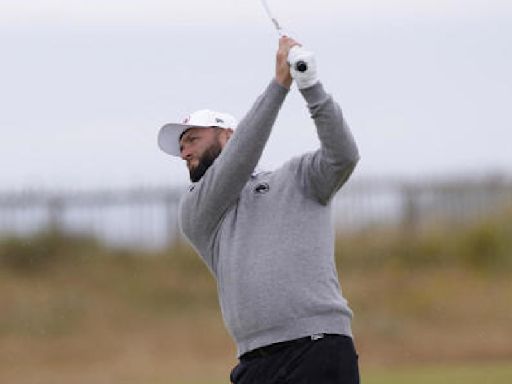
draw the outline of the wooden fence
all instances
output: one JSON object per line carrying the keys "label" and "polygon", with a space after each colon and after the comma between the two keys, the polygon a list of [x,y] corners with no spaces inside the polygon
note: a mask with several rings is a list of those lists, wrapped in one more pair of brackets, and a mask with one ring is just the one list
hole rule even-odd
{"label": "wooden fence", "polygon": [[[185,188],[146,188],[125,190],[66,192],[30,191],[11,193],[0,193],[0,237],[15,236],[28,236],[41,230],[52,229],[68,233],[79,233],[93,236],[111,245],[159,249],[180,239],[177,218],[179,199]],[[401,226],[404,231],[419,231],[428,224],[445,223],[465,223],[472,220],[478,220],[512,206],[512,180],[504,175],[498,176],[443,178],[423,180],[355,179],[346,184],[334,200],[336,227],[341,231],[358,231],[369,227],[383,225]]]}

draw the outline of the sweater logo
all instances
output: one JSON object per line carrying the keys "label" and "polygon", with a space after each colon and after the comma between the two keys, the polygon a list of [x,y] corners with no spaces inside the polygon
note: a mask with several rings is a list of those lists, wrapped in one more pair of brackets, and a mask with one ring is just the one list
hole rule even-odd
{"label": "sweater logo", "polygon": [[256,193],[263,194],[268,192],[270,188],[269,184],[265,182],[257,185],[254,190]]}

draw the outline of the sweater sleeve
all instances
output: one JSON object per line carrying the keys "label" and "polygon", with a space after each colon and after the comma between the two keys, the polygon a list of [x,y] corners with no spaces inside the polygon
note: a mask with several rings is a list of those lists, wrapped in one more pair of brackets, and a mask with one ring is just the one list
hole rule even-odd
{"label": "sweater sleeve", "polygon": [[298,172],[299,183],[307,195],[315,199],[322,204],[327,205],[334,195],[348,179],[359,159],[359,155],[357,146],[342,113],[341,109],[331,96],[326,93],[321,83],[318,83],[312,87],[300,90],[306,100],[312,118],[316,126],[318,135],[321,145],[317,151],[306,154],[299,159]]}
{"label": "sweater sleeve", "polygon": [[210,167],[200,181],[193,185],[182,200],[180,211],[180,226],[184,234],[203,256],[210,236],[227,210],[235,203],[239,195],[255,168],[260,158],[282,104],[289,90],[283,87],[274,79],[256,101],[250,110],[240,122],[237,128],[219,156]]}

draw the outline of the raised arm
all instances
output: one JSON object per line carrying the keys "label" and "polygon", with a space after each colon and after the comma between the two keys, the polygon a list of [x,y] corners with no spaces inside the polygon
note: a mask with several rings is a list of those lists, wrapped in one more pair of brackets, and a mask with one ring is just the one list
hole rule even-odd
{"label": "raised arm", "polygon": [[[358,150],[352,135],[344,118],[341,109],[331,96],[326,93],[322,85],[318,80],[316,64],[314,54],[297,45],[290,52],[289,60],[291,64],[291,73],[308,105],[312,117],[315,123],[321,146],[316,152],[307,154],[296,160],[299,181],[306,194],[323,204],[327,204],[338,190],[349,177],[359,159]],[[295,63],[306,63],[307,71],[300,71]]]}
{"label": "raised arm", "polygon": [[327,204],[349,177],[359,159],[358,149],[340,108],[330,95],[326,94],[321,83],[316,83],[314,86],[301,90],[316,126],[318,135],[321,145],[317,151],[305,155],[298,159],[298,176],[300,184],[308,195],[323,204]]}
{"label": "raised arm", "polygon": [[189,237],[205,237],[213,231],[224,214],[237,200],[241,191],[253,172],[260,158],[280,108],[289,90],[291,79],[289,72],[289,67],[286,60],[290,47],[297,43],[287,38],[281,38],[276,60],[276,75],[264,92],[256,101],[250,110],[240,122],[238,126],[219,156],[198,183],[193,186],[182,202],[181,215],[181,224],[183,232]]}

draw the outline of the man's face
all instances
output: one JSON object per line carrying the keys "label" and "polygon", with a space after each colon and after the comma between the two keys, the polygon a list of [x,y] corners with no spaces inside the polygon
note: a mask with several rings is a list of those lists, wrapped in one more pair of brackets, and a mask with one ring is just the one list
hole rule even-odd
{"label": "man's face", "polygon": [[222,129],[212,127],[210,128],[190,128],[180,137],[180,146],[181,158],[186,161],[192,183],[200,180],[206,171],[213,163],[222,151],[223,143],[221,139]]}

